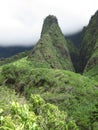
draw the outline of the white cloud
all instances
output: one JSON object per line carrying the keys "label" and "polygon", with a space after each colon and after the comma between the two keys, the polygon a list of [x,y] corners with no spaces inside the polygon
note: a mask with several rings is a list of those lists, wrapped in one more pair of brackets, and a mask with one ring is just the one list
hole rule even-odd
{"label": "white cloud", "polygon": [[98,0],[40,0],[15,0],[3,0],[1,1],[0,2],[0,44],[6,45],[15,44],[25,44],[25,45],[29,44],[33,44],[34,41],[39,39],[40,34],[42,26],[43,20],[47,15],[51,14],[56,15],[59,21],[59,24],[64,34],[65,32],[66,34],[75,32],[82,28],[84,26],[88,24],[90,18],[95,12],[97,10]]}

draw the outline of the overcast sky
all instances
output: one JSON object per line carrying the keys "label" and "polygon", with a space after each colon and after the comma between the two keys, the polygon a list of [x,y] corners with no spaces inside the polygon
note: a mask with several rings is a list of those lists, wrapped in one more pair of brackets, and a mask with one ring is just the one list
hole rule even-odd
{"label": "overcast sky", "polygon": [[55,15],[58,19],[59,24],[64,34],[68,34],[76,32],[81,29],[88,24],[90,17],[97,11],[98,7],[98,0],[0,0],[0,45],[27,45],[32,44],[39,39],[41,30],[44,18],[50,14]]}

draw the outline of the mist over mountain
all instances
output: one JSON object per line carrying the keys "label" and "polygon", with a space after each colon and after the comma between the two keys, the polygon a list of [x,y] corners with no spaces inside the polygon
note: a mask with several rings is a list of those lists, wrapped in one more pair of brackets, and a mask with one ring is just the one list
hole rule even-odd
{"label": "mist over mountain", "polygon": [[[6,45],[4,46],[10,45],[8,46],[17,45],[25,45],[33,43],[38,41],[39,37],[40,37],[40,33],[43,19],[48,15],[51,14],[55,15],[58,19],[59,21],[59,25],[62,30],[63,33],[67,35],[67,34],[71,34],[76,32],[80,30],[85,26],[87,25],[92,14],[94,14],[95,10],[97,9],[98,1],[96,0],[80,0],[82,1],[76,0],[75,1],[69,0],[62,0],[62,3],[61,0],[51,0],[46,2],[46,0],[39,1],[37,0],[36,1],[32,0],[2,0],[4,1],[0,1],[0,45]],[[89,2],[89,7],[88,5]]]}

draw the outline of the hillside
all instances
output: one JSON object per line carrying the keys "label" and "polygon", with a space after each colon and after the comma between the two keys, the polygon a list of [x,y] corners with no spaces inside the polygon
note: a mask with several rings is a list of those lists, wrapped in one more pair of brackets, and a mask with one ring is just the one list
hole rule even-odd
{"label": "hillside", "polygon": [[90,76],[94,76],[98,75],[97,71],[98,69],[98,65],[97,67],[98,61],[98,11],[94,14],[96,15],[93,15],[87,27],[84,28],[83,33],[82,39],[83,39],[81,44],[80,55],[80,66],[81,64],[80,72],[84,72],[83,71],[86,73],[90,74]]}
{"label": "hillside", "polygon": [[5,86],[0,86],[0,130],[38,130],[49,129],[53,130],[55,129],[59,130],[60,129],[65,130],[67,127],[67,130],[74,129],[74,130],[78,130],[78,129],[77,125],[76,125],[74,120],[70,119],[70,117],[68,117],[67,113],[63,111],[60,111],[57,106],[53,105],[54,104],[47,103],[39,96],[41,95],[35,94],[31,94],[29,102],[27,102],[25,98],[22,96],[16,95],[14,91],[14,90]]}
{"label": "hillside", "polygon": [[[76,123],[79,127],[79,129],[84,130],[89,130],[88,128],[92,126],[93,124],[90,119],[92,116],[91,114],[95,108],[96,103],[97,105],[98,95],[97,89],[98,87],[98,83],[86,77],[79,75],[81,74],[76,74],[73,72],[61,70],[48,69],[42,68],[33,68],[30,63],[27,62],[27,65],[24,59],[24,63],[19,60],[19,61],[12,63],[3,67],[1,72],[0,79],[0,83],[1,85],[5,85],[11,88],[14,88],[17,94],[18,93],[19,93],[23,95],[29,100],[31,94],[39,94],[44,98],[46,102],[53,103],[58,106],[60,110],[63,110],[67,112],[69,116],[73,118],[76,122]],[[96,126],[97,125],[93,126],[96,127]]]}

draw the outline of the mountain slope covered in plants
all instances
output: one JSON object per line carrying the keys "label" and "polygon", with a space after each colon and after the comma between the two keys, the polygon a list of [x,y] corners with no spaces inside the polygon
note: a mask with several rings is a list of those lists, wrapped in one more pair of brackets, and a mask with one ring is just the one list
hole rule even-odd
{"label": "mountain slope covered in plants", "polygon": [[80,68],[81,66],[80,71],[84,72],[83,71],[85,72],[83,73],[88,73],[88,75],[95,76],[97,76],[98,75],[97,71],[98,73],[98,11],[94,14],[96,15],[93,15],[87,27],[84,28],[83,33],[81,46],[80,53],[80,66],[81,64]]}
{"label": "mountain slope covered in plants", "polygon": [[67,42],[64,37],[58,24],[58,22],[55,16],[50,15],[44,20],[43,29],[42,27],[41,37],[40,39],[32,51],[31,55],[29,56],[29,60],[32,60],[37,62],[41,62],[43,64],[47,64],[49,68],[62,69],[70,70],[74,71],[74,70],[70,56],[69,51],[67,46]]}

